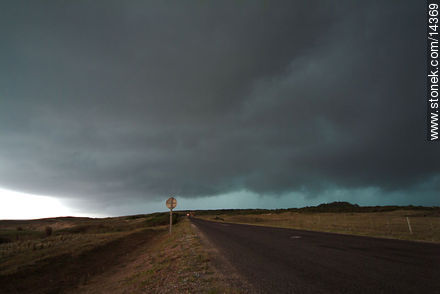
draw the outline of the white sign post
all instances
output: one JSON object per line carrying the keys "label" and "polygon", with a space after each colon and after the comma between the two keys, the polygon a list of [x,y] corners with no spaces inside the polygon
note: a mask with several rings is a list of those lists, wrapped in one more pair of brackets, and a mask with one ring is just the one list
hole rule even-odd
{"label": "white sign post", "polygon": [[177,201],[173,196],[166,201],[166,205],[170,210],[170,221],[169,232],[171,235],[172,225],[172,211],[177,205]]}

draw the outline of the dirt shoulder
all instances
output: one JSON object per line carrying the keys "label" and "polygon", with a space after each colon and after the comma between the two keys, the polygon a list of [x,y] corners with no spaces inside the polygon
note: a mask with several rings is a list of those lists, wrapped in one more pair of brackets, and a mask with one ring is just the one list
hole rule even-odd
{"label": "dirt shoulder", "polygon": [[211,249],[198,233],[196,228],[192,225],[188,219],[184,219],[175,226],[171,236],[166,232],[156,237],[154,241],[142,246],[129,254],[128,262],[122,263],[117,267],[91,279],[85,284],[76,289],[72,293],[202,293],[251,293],[247,284],[216,257],[217,252]]}
{"label": "dirt shoulder", "polygon": [[97,243],[92,247],[79,251],[80,247],[75,247],[68,253],[61,252],[56,256],[57,248],[53,247],[53,256],[49,256],[36,262],[21,266],[11,273],[0,275],[1,293],[34,293],[38,294],[49,293],[252,293],[249,285],[243,280],[214,247],[188,219],[184,218],[178,224],[173,226],[173,232],[170,236],[166,226],[144,229],[139,229],[132,232],[126,232],[115,239],[111,239],[103,243]]}

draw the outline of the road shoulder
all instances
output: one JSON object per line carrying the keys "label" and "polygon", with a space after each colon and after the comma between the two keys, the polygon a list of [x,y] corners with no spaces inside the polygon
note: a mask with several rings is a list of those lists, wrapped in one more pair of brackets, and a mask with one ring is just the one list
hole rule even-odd
{"label": "road shoulder", "polygon": [[155,238],[148,243],[127,254],[126,261],[119,266],[91,279],[85,284],[76,289],[72,293],[193,293],[251,293],[250,288],[225,261],[223,261],[214,248],[189,220],[185,218],[173,227],[173,232],[171,236],[165,232]]}

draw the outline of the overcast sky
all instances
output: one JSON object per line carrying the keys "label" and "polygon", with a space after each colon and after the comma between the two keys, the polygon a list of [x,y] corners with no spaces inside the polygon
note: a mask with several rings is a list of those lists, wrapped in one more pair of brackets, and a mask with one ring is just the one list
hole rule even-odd
{"label": "overcast sky", "polygon": [[439,205],[440,177],[440,147],[425,141],[426,50],[425,3],[421,1],[157,1],[36,1],[13,1],[0,2],[0,188],[6,191],[51,196],[77,214],[102,215],[122,215],[164,210],[165,199],[176,194],[181,209],[201,208],[294,207],[341,200],[367,205],[399,204]]}

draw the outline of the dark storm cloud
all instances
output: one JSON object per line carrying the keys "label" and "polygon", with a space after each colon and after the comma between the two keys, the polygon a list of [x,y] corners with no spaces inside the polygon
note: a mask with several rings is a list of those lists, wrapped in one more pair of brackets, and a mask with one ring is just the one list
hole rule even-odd
{"label": "dark storm cloud", "polygon": [[311,196],[336,186],[348,189],[375,187],[385,191],[413,191],[415,187],[434,181],[439,172],[438,148],[425,142],[424,94],[425,90],[424,3],[371,1],[366,3],[319,1],[278,2],[238,1],[223,2],[199,1],[191,2],[33,1],[28,3],[11,1],[1,3],[0,90],[0,186],[21,191],[86,199],[90,197],[110,205],[119,199],[156,199],[175,193],[184,197],[215,195],[243,189],[262,194],[278,194],[293,191],[310,191]]}

